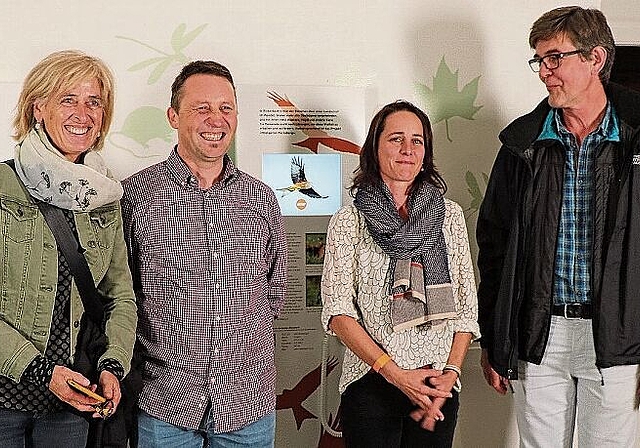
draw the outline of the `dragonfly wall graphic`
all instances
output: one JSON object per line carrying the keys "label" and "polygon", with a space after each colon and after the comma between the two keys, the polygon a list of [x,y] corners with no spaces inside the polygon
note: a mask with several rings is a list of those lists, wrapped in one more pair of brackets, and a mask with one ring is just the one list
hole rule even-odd
{"label": "dragonfly wall graphic", "polygon": [[[112,131],[109,136],[110,143],[114,146],[129,153],[139,160],[150,159],[155,159],[166,156],[166,144],[171,143],[174,137],[174,131],[167,122],[165,110],[151,105],[145,105],[137,108],[130,112],[125,119],[120,130]],[[148,86],[158,82],[168,69],[173,66],[181,66],[187,63],[191,59],[185,54],[185,50],[201,33],[208,24],[203,24],[191,30],[187,30],[186,24],[180,23],[173,31],[168,43],[171,50],[166,51],[155,46],[132,37],[122,36],[114,36],[118,39],[128,41],[153,51],[158,55],[143,60],[129,67],[128,71],[135,72],[151,69],[147,79]],[[128,171],[126,175],[132,174]]]}
{"label": "dragonfly wall graphic", "polygon": [[147,80],[147,84],[151,85],[158,81],[167,69],[173,64],[181,66],[185,64],[190,60],[183,52],[186,48],[203,30],[208,24],[203,24],[188,32],[186,24],[181,23],[173,31],[170,41],[171,51],[163,51],[137,39],[124,36],[116,36],[116,38],[131,41],[150,49],[161,56],[146,59],[130,67],[128,71],[136,71],[148,68],[153,67]]}

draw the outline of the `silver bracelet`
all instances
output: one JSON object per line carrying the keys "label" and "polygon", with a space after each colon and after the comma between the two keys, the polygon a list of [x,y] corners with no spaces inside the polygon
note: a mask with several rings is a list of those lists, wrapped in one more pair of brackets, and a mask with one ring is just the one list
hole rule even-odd
{"label": "silver bracelet", "polygon": [[452,364],[446,364],[442,370],[445,371],[452,371],[457,373],[458,379],[461,375],[461,371],[460,367],[457,366]]}

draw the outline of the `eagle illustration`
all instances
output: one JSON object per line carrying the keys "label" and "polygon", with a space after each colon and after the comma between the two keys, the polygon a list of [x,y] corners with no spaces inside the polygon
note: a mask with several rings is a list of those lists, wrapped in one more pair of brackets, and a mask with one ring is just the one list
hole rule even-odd
{"label": "eagle illustration", "polygon": [[303,194],[313,198],[319,198],[323,199],[329,196],[323,196],[316,192],[312,185],[306,178],[303,160],[299,157],[293,157],[291,160],[291,179],[293,183],[287,187],[276,189],[282,192],[283,196],[291,192],[298,191]]}

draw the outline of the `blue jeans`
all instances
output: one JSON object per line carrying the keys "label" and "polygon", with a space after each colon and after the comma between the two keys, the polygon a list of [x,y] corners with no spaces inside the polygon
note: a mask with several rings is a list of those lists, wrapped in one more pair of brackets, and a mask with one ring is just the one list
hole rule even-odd
{"label": "blue jeans", "polygon": [[57,447],[84,448],[86,444],[88,431],[88,423],[84,418],[69,412],[61,411],[37,417],[31,413],[7,409],[0,409],[0,448],[22,448]]}
{"label": "blue jeans", "polygon": [[236,448],[240,447],[263,448],[273,448],[275,435],[275,412],[268,415],[255,422],[235,431],[224,433],[213,433],[209,423],[206,430],[192,430],[175,426],[155,418],[141,410],[138,415],[138,448],[201,448],[205,446],[209,448]]}

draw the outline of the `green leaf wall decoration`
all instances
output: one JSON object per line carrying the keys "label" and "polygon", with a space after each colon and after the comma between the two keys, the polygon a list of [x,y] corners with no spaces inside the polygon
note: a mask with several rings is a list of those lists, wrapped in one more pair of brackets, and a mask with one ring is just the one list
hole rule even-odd
{"label": "green leaf wall decoration", "polygon": [[[471,197],[471,201],[469,207],[464,211],[470,211],[472,214],[478,211],[482,202],[484,194],[477,179],[475,174],[470,171],[466,171],[465,179],[467,186],[467,190]],[[488,181],[488,175],[482,171],[481,175],[484,182],[484,187],[486,188]]]}
{"label": "green leaf wall decoration", "polygon": [[161,50],[139,40],[133,38],[122,36],[116,36],[116,38],[131,41],[150,49],[162,55],[150,58],[142,61],[128,68],[129,71],[138,71],[155,65],[155,67],[151,72],[147,80],[147,84],[151,85],[157,82],[164,73],[172,64],[183,65],[187,63],[190,59],[182,52],[203,30],[208,24],[204,24],[186,33],[186,24],[180,23],[174,30],[170,39],[170,43],[173,53],[169,53]]}
{"label": "green leaf wall decoration", "polygon": [[445,121],[447,139],[452,142],[449,125],[449,120],[455,117],[458,117],[473,121],[475,113],[483,107],[481,106],[474,106],[478,91],[478,85],[480,76],[478,76],[465,85],[459,92],[458,87],[458,69],[454,72],[448,67],[443,56],[438,67],[436,74],[433,78],[433,88],[418,82],[415,83],[417,93],[422,98],[426,105],[428,114],[434,124]]}

